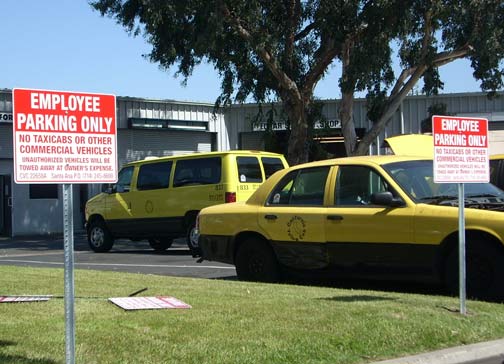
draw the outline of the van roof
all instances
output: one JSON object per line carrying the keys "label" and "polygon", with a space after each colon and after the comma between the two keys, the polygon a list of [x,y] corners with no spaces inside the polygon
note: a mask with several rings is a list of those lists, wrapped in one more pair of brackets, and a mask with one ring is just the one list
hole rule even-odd
{"label": "van roof", "polygon": [[149,156],[142,160],[133,161],[125,164],[128,165],[140,164],[144,162],[157,161],[161,161],[179,159],[185,159],[205,157],[218,156],[228,155],[249,156],[264,156],[284,158],[285,157],[281,154],[270,152],[254,150],[232,150],[228,151],[220,151],[197,153],[191,153],[168,156],[158,157]]}

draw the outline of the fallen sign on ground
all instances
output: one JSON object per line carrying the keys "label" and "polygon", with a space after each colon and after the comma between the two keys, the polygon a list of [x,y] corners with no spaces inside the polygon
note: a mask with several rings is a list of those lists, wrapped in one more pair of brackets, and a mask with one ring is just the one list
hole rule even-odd
{"label": "fallen sign on ground", "polygon": [[28,295],[26,296],[0,296],[0,303],[11,303],[28,302],[32,302],[47,301],[53,296],[46,296]]}
{"label": "fallen sign on ground", "polygon": [[157,309],[185,309],[192,308],[191,306],[178,299],[174,297],[166,296],[158,296],[154,297],[121,297],[109,298],[108,300],[118,306],[126,310],[134,310]]}

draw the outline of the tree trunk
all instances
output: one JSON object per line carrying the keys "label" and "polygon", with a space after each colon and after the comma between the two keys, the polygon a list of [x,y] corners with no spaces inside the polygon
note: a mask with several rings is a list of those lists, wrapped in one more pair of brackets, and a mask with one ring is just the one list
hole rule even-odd
{"label": "tree trunk", "polygon": [[309,143],[308,138],[308,127],[306,118],[306,114],[308,106],[303,101],[298,99],[294,100],[290,97],[286,96],[283,99],[283,103],[284,109],[289,118],[290,124],[290,133],[288,145],[288,152],[287,159],[290,166],[308,162]]}
{"label": "tree trunk", "polygon": [[342,126],[342,132],[344,140],[346,155],[350,156],[354,155],[354,152],[357,145],[357,136],[355,130],[355,125],[353,119],[353,107],[354,97],[355,81],[349,80],[348,69],[350,64],[351,54],[354,44],[352,40],[349,39],[344,42],[342,56],[342,99],[339,108],[339,116]]}
{"label": "tree trunk", "polygon": [[339,116],[342,126],[342,134],[343,134],[346,153],[347,157],[353,155],[357,144],[357,136],[355,130],[355,125],[353,119],[353,108],[354,96],[353,92],[343,93],[341,102],[339,108]]}

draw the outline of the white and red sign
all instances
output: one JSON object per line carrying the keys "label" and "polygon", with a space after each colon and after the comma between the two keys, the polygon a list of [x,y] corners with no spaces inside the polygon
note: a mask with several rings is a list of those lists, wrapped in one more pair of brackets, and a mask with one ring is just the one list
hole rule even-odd
{"label": "white and red sign", "polygon": [[52,296],[48,295],[50,296],[0,296],[0,303],[9,303],[28,302],[49,301]]}
{"label": "white and red sign", "polygon": [[117,136],[115,95],[110,95],[57,91],[22,89],[13,89],[13,136],[14,158],[14,177],[16,183],[112,183],[117,181]]}
{"label": "white and red sign", "polygon": [[434,181],[438,183],[466,183],[489,182],[488,130],[488,120],[483,118],[458,117],[448,116],[432,116],[432,125],[434,144]]}
{"label": "white and red sign", "polygon": [[168,296],[157,296],[155,297],[121,297],[109,298],[109,301],[126,310],[134,310],[157,309],[185,309],[192,308],[191,306],[178,299],[174,297]]}

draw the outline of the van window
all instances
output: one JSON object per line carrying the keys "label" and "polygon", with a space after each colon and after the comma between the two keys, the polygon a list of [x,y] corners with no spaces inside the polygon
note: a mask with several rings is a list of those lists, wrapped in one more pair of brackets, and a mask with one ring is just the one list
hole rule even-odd
{"label": "van window", "polygon": [[151,190],[156,189],[167,188],[169,184],[169,180],[172,166],[172,161],[167,161],[169,162],[164,162],[147,164],[140,166],[137,183],[137,190]]}
{"label": "van window", "polygon": [[256,157],[237,157],[238,175],[239,182],[263,182],[259,161]]}
{"label": "van window", "polygon": [[220,183],[221,179],[222,162],[220,157],[212,157],[208,158],[201,158],[180,160],[176,162],[173,186],[178,187],[186,185],[215,184]]}
{"label": "van window", "polygon": [[262,157],[261,159],[263,166],[263,167],[265,173],[265,177],[266,179],[270,177],[272,175],[279,170],[285,169],[281,159],[280,158],[268,157]]}
{"label": "van window", "polygon": [[122,168],[118,175],[118,180],[116,184],[115,184],[113,188],[113,192],[117,192],[120,193],[125,192],[129,192],[130,190],[131,179],[132,179],[134,168],[133,166]]}

